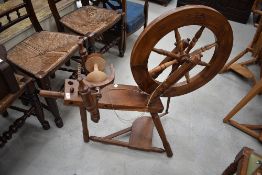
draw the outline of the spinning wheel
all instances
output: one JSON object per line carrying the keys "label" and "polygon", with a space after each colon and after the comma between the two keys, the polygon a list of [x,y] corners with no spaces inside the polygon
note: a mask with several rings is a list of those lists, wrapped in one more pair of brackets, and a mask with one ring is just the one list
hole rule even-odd
{"label": "spinning wheel", "polygon": [[[227,60],[231,50],[233,37],[231,28],[226,19],[218,12],[210,8],[203,6],[186,6],[166,13],[154,20],[142,33],[139,37],[134,46],[131,57],[131,68],[134,78],[139,87],[128,85],[106,85],[100,92],[91,92],[98,86],[93,83],[88,85],[84,79],[80,81],[72,80],[66,80],[65,87],[65,94],[60,94],[43,91],[39,92],[43,96],[51,96],[64,98],[65,104],[79,106],[82,122],[84,142],[88,142],[90,140],[103,143],[116,145],[144,151],[158,152],[159,153],[165,152],[170,158],[173,154],[160,119],[163,116],[168,113],[159,114],[164,110],[160,97],[171,97],[188,93],[202,86],[213,78],[221,69]],[[94,122],[98,122],[100,117],[98,109],[107,109],[133,111],[146,112],[151,113],[149,117],[144,116],[138,118],[133,122],[132,126],[104,137],[90,136],[88,131],[86,115],[86,109],[90,112],[91,118]],[[170,51],[158,48],[158,42],[171,31],[174,31],[176,46]],[[210,30],[216,40],[195,50],[194,47],[206,28]],[[200,25],[192,40],[182,38],[179,31],[183,26]],[[165,56],[158,65],[151,69],[148,66],[152,51]],[[154,126],[155,126],[163,144],[163,148],[152,147],[152,135]],[[126,133],[131,132],[129,142],[124,142],[114,138]],[[214,50],[213,56],[207,61],[202,58],[207,50]],[[163,81],[159,80],[160,74],[165,73],[168,67],[173,67],[167,77]],[[204,68],[193,76],[189,76],[196,66],[201,66]],[[186,81],[181,81],[182,77],[186,77]],[[92,68],[96,63],[92,63]]]}
{"label": "spinning wheel", "polygon": [[[167,67],[165,64],[173,65],[169,78],[174,75],[179,76],[179,80],[182,76],[186,76],[186,80],[173,85],[162,95],[164,96],[171,97],[186,94],[199,88],[212,79],[220,70],[226,62],[230,54],[233,40],[232,31],[230,25],[223,15],[220,14],[216,11],[208,7],[202,6],[187,6],[175,9],[155,19],[142,33],[137,40],[134,46],[131,57],[131,68],[133,76],[140,89],[150,94],[162,83],[154,79]],[[205,68],[191,78],[189,72],[190,68],[186,70],[182,70],[182,65],[192,62],[195,57],[204,55],[206,51],[213,48],[215,49],[212,57],[208,62],[198,61],[197,65],[201,65]],[[174,30],[174,39],[176,43],[176,46],[173,50],[169,51],[157,47],[157,43],[166,35]],[[190,25],[196,25],[200,26],[190,43],[187,38],[182,40],[179,29],[185,26],[189,26]],[[209,43],[196,49],[194,47],[205,29],[209,29],[213,34],[216,42]],[[148,68],[148,62],[153,51],[161,55],[165,55],[166,56],[158,66],[150,70]],[[140,51],[143,47],[143,52]]]}

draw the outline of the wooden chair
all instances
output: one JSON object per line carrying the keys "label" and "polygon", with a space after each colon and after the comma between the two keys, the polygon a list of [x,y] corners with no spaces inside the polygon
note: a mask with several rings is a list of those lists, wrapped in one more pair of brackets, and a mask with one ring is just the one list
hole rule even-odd
{"label": "wooden chair", "polygon": [[[119,53],[120,57],[124,56],[124,52],[125,52],[124,48],[125,34],[123,24],[124,26],[124,19],[125,13],[120,13],[114,10],[98,7],[101,1],[98,1],[92,5],[90,5],[88,0],[81,0],[83,7],[80,8],[68,14],[61,17],[55,4],[62,0],[48,0],[49,5],[55,19],[55,21],[59,32],[65,32],[65,27],[71,31],[88,38],[87,49],[88,47],[89,52],[94,52],[95,50],[94,46],[96,41],[102,41],[106,45],[100,49],[99,53],[104,53],[112,47],[118,43]],[[110,30],[111,35],[108,37],[105,37],[109,35],[104,35]]]}
{"label": "wooden chair", "polygon": [[145,29],[146,25],[147,27],[148,15],[148,0],[145,0],[143,4],[136,3],[131,1],[126,1],[125,5],[123,2],[124,1],[116,0],[109,0],[107,4],[111,3],[113,5],[107,5],[106,3],[107,8],[111,8],[123,11],[126,15],[125,17],[126,25],[126,30],[127,36],[128,36],[140,29],[143,25]]}
{"label": "wooden chair", "polygon": [[[3,61],[6,56],[6,51],[4,47],[0,44],[0,87],[1,85],[0,92],[0,113],[6,118],[8,114],[7,110],[8,108],[16,110],[25,114],[14,121],[13,125],[10,125],[9,130],[3,133],[0,137],[0,147],[3,147],[7,142],[7,141],[11,139],[13,134],[16,133],[19,128],[22,127],[26,119],[32,115],[35,115],[45,130],[50,128],[49,122],[45,120],[43,111],[42,106],[37,95],[35,87],[33,82],[31,78],[28,78],[24,76],[19,75],[15,75],[11,67],[7,63]],[[25,91],[30,100],[31,106],[29,109],[25,109],[15,106],[11,106],[16,99],[22,98]]]}
{"label": "wooden chair", "polygon": [[[24,1],[15,6],[12,6],[12,2],[8,1],[0,5],[0,17],[2,20],[7,19],[4,23],[0,25],[0,33],[7,29],[25,19],[29,18],[36,32],[32,35],[16,45],[8,51],[7,60],[10,63],[18,70],[36,79],[39,87],[43,89],[51,89],[49,77],[52,74],[64,64],[78,49],[78,44],[80,41],[79,36],[70,35],[61,33],[44,31],[40,25],[34,12],[32,4],[30,0],[22,0]],[[56,102],[54,99],[46,98],[47,106],[44,106],[53,114],[55,118],[55,122],[58,127],[62,127],[63,123],[59,113],[58,107]]]}
{"label": "wooden chair", "polygon": [[[237,73],[243,77],[251,80],[255,83],[256,82],[255,75],[249,70],[247,66],[249,65],[256,64],[260,66],[260,77],[262,77],[262,18],[260,18],[258,25],[255,25],[257,28],[256,32],[251,42],[246,49],[242,51],[228,63],[227,63],[221,71],[221,73],[223,73],[231,70]],[[257,8],[258,3],[262,1],[256,0],[254,3],[253,9],[253,13],[260,15],[262,15],[262,11]],[[250,59],[246,61],[240,62],[237,61],[240,59],[249,52],[252,54]]]}
{"label": "wooden chair", "polygon": [[[103,1],[105,7],[111,9],[112,9],[123,12],[125,14],[125,27],[126,37],[134,33],[138,30],[143,26],[144,28],[147,26],[148,16],[148,0],[144,0],[144,4],[136,3],[131,1],[119,0],[105,0],[107,1]],[[124,42],[124,50],[126,47],[126,39]]]}
{"label": "wooden chair", "polygon": [[222,175],[261,175],[262,171],[262,156],[254,152],[255,151],[249,148],[245,147],[236,155],[234,162],[229,165],[223,173]]}

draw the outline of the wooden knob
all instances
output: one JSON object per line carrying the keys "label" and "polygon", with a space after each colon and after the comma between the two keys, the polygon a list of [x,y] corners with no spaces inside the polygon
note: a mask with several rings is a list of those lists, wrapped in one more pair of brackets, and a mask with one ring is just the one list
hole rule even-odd
{"label": "wooden knob", "polygon": [[87,81],[92,82],[101,82],[105,80],[106,80],[107,76],[104,72],[100,71],[99,72],[98,65],[96,64],[94,64],[94,71],[88,74],[86,78]]}
{"label": "wooden knob", "polygon": [[98,70],[103,71],[105,69],[105,65],[106,63],[101,54],[99,53],[93,53],[89,55],[88,55],[85,65],[86,69],[90,72],[94,71],[94,65],[97,64]]}

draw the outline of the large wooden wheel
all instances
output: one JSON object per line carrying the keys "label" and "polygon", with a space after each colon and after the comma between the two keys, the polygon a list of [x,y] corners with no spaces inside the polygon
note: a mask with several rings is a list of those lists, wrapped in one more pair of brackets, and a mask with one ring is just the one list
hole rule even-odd
{"label": "large wooden wheel", "polygon": [[[151,94],[161,83],[162,81],[158,79],[168,66],[170,72],[168,75],[175,71],[179,72],[183,64],[192,61],[193,57],[199,56],[200,57],[205,56],[206,52],[213,51],[213,54],[206,60],[202,60],[196,64],[202,67],[199,71],[197,68],[197,73],[193,70],[184,74],[184,79],[174,84],[166,90],[163,96],[170,97],[181,95],[191,92],[201,87],[209,81],[219,72],[226,62],[231,52],[233,41],[233,36],[231,27],[226,18],[214,9],[205,6],[197,5],[192,6],[186,6],[174,9],[160,16],[150,23],[141,34],[137,40],[132,51],[131,58],[131,70],[134,78],[140,89],[147,93]],[[187,26],[193,26],[197,29],[192,39],[182,38],[181,29]],[[213,41],[203,45],[199,45],[197,42],[205,31],[210,31],[207,34],[213,35]],[[172,48],[159,48],[159,42],[164,38],[169,38],[173,38]],[[162,57],[159,63],[153,68],[149,68],[150,59],[159,59]],[[154,54],[159,54],[158,58],[150,58]],[[171,31],[173,35],[169,35]],[[209,39],[208,35],[205,39]],[[194,71],[194,75],[190,74]]]}

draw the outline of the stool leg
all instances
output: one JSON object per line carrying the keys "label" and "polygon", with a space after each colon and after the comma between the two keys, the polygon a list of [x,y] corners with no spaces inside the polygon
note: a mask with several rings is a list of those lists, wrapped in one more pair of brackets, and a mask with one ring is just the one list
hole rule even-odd
{"label": "stool leg", "polygon": [[167,155],[168,157],[172,157],[173,155],[171,148],[167,139],[166,136],[165,132],[161,123],[160,118],[157,113],[151,113],[152,118],[156,128],[161,139]]}
{"label": "stool leg", "polygon": [[240,102],[230,111],[224,119],[223,122],[225,123],[229,121],[227,120],[229,120],[241,109],[255,96],[259,93],[261,92],[262,84],[262,79],[260,79],[247,94],[244,98],[242,98]]}
{"label": "stool leg", "polygon": [[242,57],[249,51],[247,47],[246,49],[241,52],[229,62],[229,63],[224,66],[220,73],[223,73],[229,70],[227,69],[234,63]]}
{"label": "stool leg", "polygon": [[46,130],[50,129],[50,127],[49,122],[45,120],[44,115],[43,109],[40,101],[37,95],[35,86],[33,82],[32,81],[28,83],[27,88],[28,95],[30,98],[31,105],[34,107],[34,110],[37,118],[41,124],[44,130]]}
{"label": "stool leg", "polygon": [[[57,104],[55,99],[49,98],[45,98],[46,102],[47,102],[48,108],[55,118],[55,120],[54,120],[57,127],[59,128],[63,127],[63,122],[61,117],[60,116]],[[38,81],[39,87],[44,90],[51,90],[50,81],[48,76],[47,76],[43,78]]]}
{"label": "stool leg", "polygon": [[83,136],[84,142],[89,142],[89,133],[87,123],[87,116],[86,109],[83,107],[79,107],[81,119],[83,132]]}

